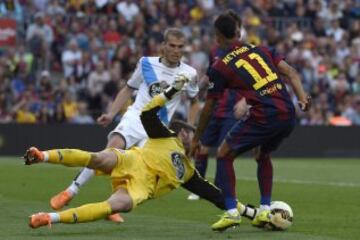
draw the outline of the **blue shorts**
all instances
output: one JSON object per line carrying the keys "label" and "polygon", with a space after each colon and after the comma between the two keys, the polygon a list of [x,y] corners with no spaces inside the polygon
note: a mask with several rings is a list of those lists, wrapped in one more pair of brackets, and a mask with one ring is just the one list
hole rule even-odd
{"label": "blue shorts", "polygon": [[229,132],[226,137],[226,141],[230,147],[234,152],[238,154],[243,153],[255,147],[260,146],[261,148],[260,150],[265,153],[269,153],[277,149],[282,141],[287,137],[288,137],[294,128],[296,123],[295,119],[284,121],[275,120],[269,124],[262,124],[255,121],[251,119],[246,120],[237,122]]}
{"label": "blue shorts", "polygon": [[207,127],[200,140],[202,144],[202,145],[210,147],[218,147],[221,143],[230,129],[231,129],[238,120],[234,118],[225,118],[211,117],[210,121]]}

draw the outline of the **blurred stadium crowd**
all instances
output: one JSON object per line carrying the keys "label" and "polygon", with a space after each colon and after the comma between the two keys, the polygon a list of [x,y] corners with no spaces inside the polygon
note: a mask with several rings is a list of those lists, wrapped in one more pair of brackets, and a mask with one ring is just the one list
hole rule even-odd
{"label": "blurred stadium crowd", "polygon": [[[183,29],[189,40],[189,44],[185,49],[184,60],[197,69],[200,78],[205,74],[208,64],[208,51],[214,45],[211,20],[221,11],[230,8],[236,11],[243,20],[247,41],[253,44],[264,44],[275,48],[286,57],[287,61],[299,71],[306,89],[313,97],[313,107],[309,113],[299,113],[299,122],[303,125],[360,125],[360,0],[228,0],[168,0],[119,1],[115,0],[5,0],[0,2],[0,19],[16,19],[16,44],[9,46],[0,46],[0,122],[37,123],[67,122],[78,123],[94,123],[96,117],[106,110],[118,91],[126,82],[135,67],[137,61],[142,55],[158,55],[163,31],[171,25]],[[178,117],[186,117],[188,109],[187,97],[183,97],[184,104],[178,111]]]}

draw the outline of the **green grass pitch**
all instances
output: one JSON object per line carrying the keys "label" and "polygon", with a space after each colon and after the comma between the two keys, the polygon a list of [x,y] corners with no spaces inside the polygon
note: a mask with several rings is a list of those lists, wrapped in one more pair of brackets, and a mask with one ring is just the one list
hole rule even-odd
{"label": "green grass pitch", "polygon": [[[48,202],[50,197],[68,185],[78,170],[52,165],[43,165],[25,166],[19,157],[0,157],[0,238],[5,240],[12,239],[73,239],[77,240],[102,239],[238,239],[246,240],[251,239],[261,240],[266,239],[288,240],[297,239],[315,240],[360,239],[360,159],[347,160],[343,159],[274,159],[274,167],[275,181],[273,189],[273,199],[286,201],[291,205],[294,211],[294,224],[288,231],[280,232],[271,232],[251,227],[250,222],[244,218],[241,227],[231,229],[222,233],[215,233],[210,230],[210,224],[217,220],[222,212],[203,200],[192,202],[186,200],[187,192],[181,189],[173,192],[165,197],[147,202],[135,209],[132,213],[124,214],[126,222],[120,225],[103,220],[98,222],[72,225],[54,224],[51,229],[45,228],[33,230],[28,227],[27,222],[29,214],[41,211],[51,211]],[[237,195],[242,202],[257,204],[259,197],[256,178],[256,165],[254,161],[247,159],[238,159],[236,163],[237,179]],[[71,206],[77,206],[84,203],[104,200],[110,193],[110,184],[106,177],[97,177],[84,187],[76,199],[72,201]],[[210,161],[209,172],[210,179],[214,174],[214,161]]]}

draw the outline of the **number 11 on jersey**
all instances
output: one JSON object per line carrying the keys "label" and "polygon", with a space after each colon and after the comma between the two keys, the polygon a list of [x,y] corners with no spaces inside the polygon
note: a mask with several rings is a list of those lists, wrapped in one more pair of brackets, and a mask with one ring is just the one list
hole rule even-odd
{"label": "number 11 on jersey", "polygon": [[252,76],[255,81],[254,85],[253,83],[253,87],[256,91],[257,90],[261,88],[270,82],[275,80],[279,78],[278,77],[277,74],[273,72],[261,56],[256,53],[252,53],[248,55],[250,59],[255,59],[265,71],[267,75],[268,76],[262,77],[261,77],[258,71],[246,60],[242,59],[238,60],[235,64],[237,68],[245,67],[243,68]]}

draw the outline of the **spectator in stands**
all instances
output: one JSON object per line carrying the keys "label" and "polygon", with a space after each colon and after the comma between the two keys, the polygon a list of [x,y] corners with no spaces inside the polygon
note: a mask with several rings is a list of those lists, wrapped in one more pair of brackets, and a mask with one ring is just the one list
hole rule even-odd
{"label": "spectator in stands", "polygon": [[88,94],[89,92],[89,109],[94,112],[92,113],[95,114],[99,114],[95,112],[98,109],[102,109],[102,97],[105,84],[109,82],[110,80],[110,75],[109,71],[105,68],[105,63],[101,61],[96,65],[96,69],[90,73],[88,80],[87,89]]}
{"label": "spectator in stands", "polygon": [[11,115],[8,110],[8,103],[6,93],[1,91],[0,94],[0,123],[7,123],[11,121],[12,119]]}
{"label": "spectator in stands", "polygon": [[51,120],[50,118],[50,123],[62,123],[66,122],[66,119],[63,106],[62,104],[57,104],[55,107],[55,111],[53,116]]}
{"label": "spectator in stands", "polygon": [[43,71],[42,71],[40,75],[40,79],[38,89],[38,93],[40,98],[44,100],[47,100],[51,98],[53,94],[53,89],[50,77],[50,75],[49,71],[45,70]]}
{"label": "spectator in stands", "polygon": [[47,68],[49,61],[49,50],[52,43],[54,39],[53,31],[52,31],[51,27],[45,24],[44,15],[41,11],[35,14],[34,20],[35,22],[30,25],[27,30],[26,35],[26,41],[28,42],[30,49],[32,53],[39,61],[36,62],[36,69],[41,68]]}
{"label": "spectator in stands", "polygon": [[62,61],[64,73],[65,78],[72,76],[76,76],[77,75],[78,65],[80,62],[82,58],[82,53],[80,49],[79,50],[77,42],[75,39],[71,39],[69,43],[68,42],[68,47],[62,54]]}
{"label": "spectator in stands", "polygon": [[26,98],[24,98],[12,108],[12,110],[14,117],[16,123],[36,123],[37,121],[36,115],[32,112],[30,111],[31,103],[32,102],[27,101]]}
{"label": "spectator in stands", "polygon": [[[235,9],[243,16],[244,26],[248,32],[248,42],[255,44],[267,44],[286,56],[287,60],[302,74],[305,88],[311,91],[314,102],[319,104],[314,110],[307,114],[299,116],[302,124],[327,124],[337,108],[344,115],[349,113],[350,109],[355,109],[353,99],[360,94],[360,2],[355,0],[339,1],[312,0],[308,1],[240,1],[236,0],[222,1],[117,1],[104,0],[84,1],[43,0],[29,1],[12,0],[0,2],[0,15],[14,17],[18,24],[16,48],[1,48],[0,53],[0,92],[5,94],[7,110],[19,102],[19,98],[31,84],[39,90],[42,69],[48,70],[51,76],[50,80],[54,93],[54,98],[46,101],[46,107],[40,110],[44,102],[39,91],[39,99],[33,101],[30,107],[31,111],[37,116],[46,109],[55,112],[56,106],[63,101],[65,89],[58,84],[65,84],[77,100],[89,100],[84,92],[88,85],[89,76],[99,62],[103,62],[106,69],[113,71],[115,65],[121,76],[109,82],[106,95],[96,107],[92,107],[91,100],[87,103],[91,108],[91,114],[104,111],[111,96],[111,85],[117,85],[120,79],[127,79],[132,72],[139,57],[143,55],[158,55],[160,46],[155,43],[162,41],[162,31],[171,24],[182,29],[194,44],[194,49],[188,57],[191,63],[200,69],[206,68],[206,61],[202,57],[202,52],[208,52],[213,44],[212,32],[209,28],[213,16],[227,8]],[[351,108],[344,99],[350,98]],[[53,121],[54,114],[48,121]],[[66,81],[60,81],[65,76]]]}
{"label": "spectator in stands", "polygon": [[74,117],[78,114],[78,104],[75,100],[75,97],[68,91],[66,91],[64,95],[63,101],[62,104],[64,115],[67,122],[72,122]]}
{"label": "spectator in stands", "polygon": [[0,6],[0,16],[6,16],[15,18],[18,22],[21,22],[23,19],[23,8],[21,4],[20,4],[18,0],[9,0],[7,1],[1,1]]}
{"label": "spectator in stands", "polygon": [[352,106],[345,111],[344,115],[355,125],[356,125],[360,126],[360,95],[359,95],[355,97],[354,97]]}
{"label": "spectator in stands", "polygon": [[350,120],[346,117],[341,115],[341,111],[338,109],[337,108],[334,112],[334,114],[329,120],[329,124],[332,126],[351,126],[352,124],[351,120]]}
{"label": "spectator in stands", "polygon": [[95,123],[94,119],[88,114],[87,103],[82,101],[80,102],[78,102],[78,107],[77,105],[78,110],[78,114],[72,119],[72,123],[79,124],[91,124]]}
{"label": "spectator in stands", "polygon": [[109,22],[109,27],[105,32],[103,35],[103,42],[104,40],[105,44],[109,44],[111,46],[115,46],[120,43],[121,39],[121,35],[118,31],[117,28],[117,24],[115,20],[113,19],[112,18]]}
{"label": "spectator in stands", "polygon": [[139,11],[140,11],[139,7],[136,2],[129,0],[126,0],[119,2],[116,6],[117,11],[124,16],[127,22],[131,22],[136,15],[138,15]]}
{"label": "spectator in stands", "polygon": [[51,0],[49,4],[46,9],[46,14],[50,16],[61,15],[65,15],[65,9],[60,5],[58,0]]}

